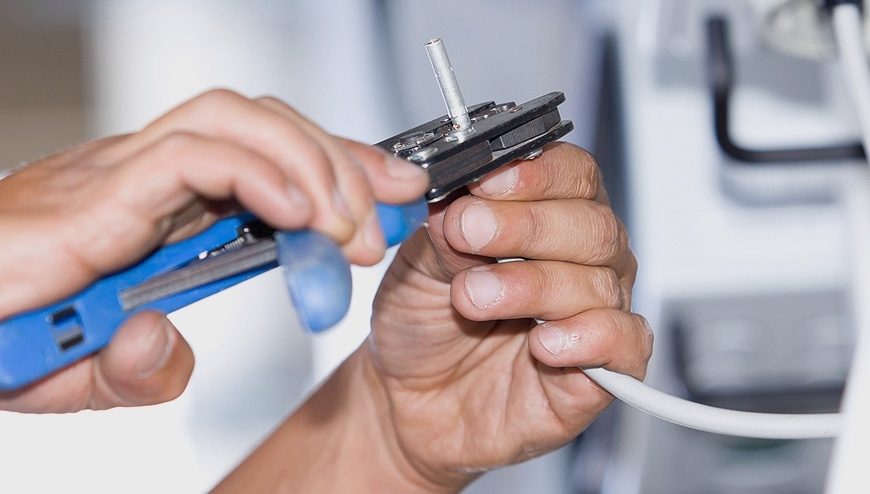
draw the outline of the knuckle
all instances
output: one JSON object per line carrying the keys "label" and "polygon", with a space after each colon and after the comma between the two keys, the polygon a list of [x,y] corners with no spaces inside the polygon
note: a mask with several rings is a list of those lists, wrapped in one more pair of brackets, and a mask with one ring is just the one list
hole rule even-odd
{"label": "knuckle", "polygon": [[616,308],[621,307],[623,296],[620,281],[614,270],[607,268],[596,268],[591,272],[590,281],[593,289],[607,307]]}
{"label": "knuckle", "polygon": [[638,267],[638,262],[634,254],[629,250],[627,254],[626,261],[626,267],[625,272],[628,280],[632,285],[637,275]]}
{"label": "knuckle", "polygon": [[202,93],[188,101],[176,109],[173,113],[180,113],[189,115],[199,120],[208,121],[216,119],[221,114],[229,109],[250,101],[245,97],[238,93],[228,89],[222,88],[215,88]]}
{"label": "knuckle", "polygon": [[623,321],[617,316],[618,311],[611,310],[601,311],[601,317],[602,343],[608,348],[617,345],[620,339]]}
{"label": "knuckle", "polygon": [[200,138],[193,132],[181,130],[177,130],[167,134],[160,140],[160,145],[166,148],[185,148],[194,145]]}
{"label": "knuckle", "polygon": [[[191,131],[174,131],[161,138],[155,147],[160,152],[170,155],[174,158],[183,158],[193,152],[195,148],[198,148],[203,139]],[[163,162],[170,166],[177,162],[173,160],[164,160]]]}
{"label": "knuckle", "polygon": [[533,262],[524,263],[532,269],[532,276],[529,276],[530,282],[528,285],[528,297],[538,297],[549,292],[552,287],[557,287],[560,285],[559,276],[555,269],[545,263]]}
{"label": "knuckle", "polygon": [[596,199],[602,186],[602,178],[599,165],[594,157],[589,153],[582,149],[583,155],[581,170],[579,174],[579,180],[578,189],[581,197],[587,199]]}
{"label": "knuckle", "polygon": [[296,125],[289,121],[284,120],[277,123],[273,130],[280,142],[293,145],[286,148],[292,151],[294,158],[290,162],[300,176],[306,176],[313,171],[328,172],[327,175],[317,174],[321,177],[329,177],[330,182],[334,181],[333,162],[325,148],[315,140],[305,135]]}
{"label": "knuckle", "polygon": [[215,88],[207,91],[194,98],[190,103],[207,106],[222,106],[234,104],[248,99],[237,92],[226,88]]}
{"label": "knuckle", "polygon": [[593,245],[594,251],[591,257],[592,262],[598,264],[605,263],[617,257],[622,250],[625,243],[624,235],[622,226],[612,209],[603,205],[593,217],[592,224],[593,238],[598,239],[597,245]]}
{"label": "knuckle", "polygon": [[532,257],[538,249],[536,247],[542,238],[547,238],[546,231],[541,213],[534,207],[524,207],[522,211],[522,220],[521,224],[524,225],[521,241],[521,251]]}
{"label": "knuckle", "polygon": [[303,164],[307,167],[314,166],[332,169],[333,163],[327,148],[316,139],[309,136],[305,130],[297,123],[277,115],[271,121],[275,135],[281,142],[287,144],[292,143],[292,148],[288,146],[288,148],[298,158],[292,161]]}
{"label": "knuckle", "polygon": [[264,95],[256,98],[255,97],[255,101],[260,102],[277,105],[288,106],[281,100],[277,97],[272,95]]}
{"label": "knuckle", "polygon": [[602,180],[599,166],[595,157],[585,149],[574,144],[567,143],[561,148],[563,153],[560,160],[564,163],[565,177],[553,177],[554,181],[560,178],[566,179],[554,185],[560,185],[564,187],[567,183],[572,189],[573,195],[586,199],[595,199],[599,193]]}
{"label": "knuckle", "polygon": [[314,141],[309,141],[308,144],[302,152],[302,161],[310,165],[315,165],[329,172],[330,181],[333,182],[336,180],[334,164],[327,152],[321,145]]}
{"label": "knuckle", "polygon": [[620,279],[619,289],[621,290],[622,304],[619,308],[623,310],[631,310],[632,304],[632,287],[633,281]]}
{"label": "knuckle", "polygon": [[635,315],[639,319],[640,327],[639,335],[640,341],[640,346],[645,361],[649,360],[652,354],[655,340],[654,332],[647,319],[639,315]]}
{"label": "knuckle", "polygon": [[596,168],[591,169],[594,171],[585,172],[581,177],[577,179],[577,184],[575,188],[578,197],[584,199],[593,200],[598,196],[601,185],[600,178]]}
{"label": "knuckle", "polygon": [[[627,231],[623,223],[615,213],[611,209],[615,222],[616,230],[616,235],[617,237],[615,246],[614,259],[620,259],[623,257],[629,257],[633,259],[633,255],[629,246],[629,240]],[[636,259],[635,261],[635,267],[636,265]]]}
{"label": "knuckle", "polygon": [[276,96],[267,95],[265,96],[257,97],[255,101],[263,103],[281,109],[281,111],[289,115],[300,118],[303,118],[301,113],[296,110],[295,108]]}

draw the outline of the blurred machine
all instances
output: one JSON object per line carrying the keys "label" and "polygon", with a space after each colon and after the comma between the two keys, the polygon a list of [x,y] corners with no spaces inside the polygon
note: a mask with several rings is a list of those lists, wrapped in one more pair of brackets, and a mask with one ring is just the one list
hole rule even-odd
{"label": "blurred machine", "polygon": [[[837,64],[828,56],[834,51],[825,19],[813,1],[714,1],[665,0],[639,3],[622,2],[615,15],[615,35],[609,81],[611,108],[605,110],[621,122],[602,144],[622,165],[614,168],[641,268],[635,309],[649,318],[657,337],[649,384],[707,404],[745,410],[800,413],[838,410],[854,344],[854,323],[851,298],[853,257],[849,247],[855,236],[870,234],[851,227],[843,187],[865,166],[858,142],[858,126]],[[613,455],[602,481],[604,493],[823,493],[832,447],[831,440],[769,441],[738,439],[679,428],[623,408],[614,428]],[[722,101],[723,83],[729,94]]]}

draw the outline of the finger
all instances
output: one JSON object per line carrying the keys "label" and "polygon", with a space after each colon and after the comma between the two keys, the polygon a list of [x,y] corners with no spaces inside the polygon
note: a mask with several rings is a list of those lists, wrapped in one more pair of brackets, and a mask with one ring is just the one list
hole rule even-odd
{"label": "finger", "polygon": [[[291,183],[273,162],[253,151],[230,143],[188,133],[176,133],[165,137],[131,158],[123,165],[112,169],[107,187],[103,188],[108,197],[94,197],[86,212],[94,230],[66,232],[66,251],[87,271],[94,275],[108,272],[121,267],[130,259],[146,253],[160,243],[170,231],[176,213],[187,208],[195,199],[202,197],[217,200],[235,197],[245,207],[275,227],[290,229],[299,228],[309,221],[313,208],[297,184]],[[109,235],[103,229],[120,221],[124,224],[124,235]],[[113,245],[100,248],[105,239],[112,239]],[[115,205],[111,210],[105,204]]]}
{"label": "finger", "polygon": [[469,191],[476,196],[489,199],[522,201],[556,199],[588,199],[606,202],[605,190],[602,185],[599,167],[594,157],[584,149],[566,142],[559,142],[545,145],[543,154],[532,160],[519,160],[486,175],[477,183],[469,186]]}
{"label": "finger", "polygon": [[[484,264],[492,263],[493,259],[465,254],[457,251],[448,244],[442,232],[443,216],[442,204],[434,204],[431,208],[433,212],[428,219],[428,227],[420,230],[403,242],[396,254],[396,258],[386,278],[397,276],[412,285],[419,283],[416,279],[431,280],[449,290],[451,282],[456,275],[466,269]],[[407,304],[407,299],[399,290],[398,301]],[[385,290],[381,290],[383,296],[387,296]]]}
{"label": "finger", "polygon": [[604,367],[610,370],[643,379],[646,372],[646,365],[652,351],[653,343],[653,334],[646,320],[639,315],[611,309],[593,309],[559,321],[551,321],[540,324],[531,331],[528,338],[529,347],[533,356],[542,363],[550,367],[562,368],[567,367]]}
{"label": "finger", "polygon": [[186,102],[152,123],[123,144],[127,147],[136,150],[154,143],[170,133],[193,132],[221,139],[229,140],[236,144],[253,150],[277,164],[287,177],[297,185],[314,204],[314,214],[310,222],[311,227],[328,235],[342,245],[350,240],[355,232],[356,226],[351,212],[338,188],[332,162],[322,147],[298,125],[272,110],[256,103],[245,97],[228,90],[212,90]]}
{"label": "finger", "polygon": [[566,261],[591,265],[622,265],[629,254],[627,235],[622,225],[609,207],[589,200],[556,200],[527,202],[493,201],[466,196],[458,199],[447,209],[444,224],[446,238],[454,248],[462,252],[492,257],[515,257]]}
{"label": "finger", "polygon": [[160,403],[176,398],[184,389],[192,371],[194,360],[190,347],[165,317],[154,312],[143,312],[127,320],[114,335],[108,346],[95,356],[80,361],[56,373],[21,390],[0,394],[0,409],[28,413],[65,413],[88,409],[104,409],[119,406],[129,406]]}
{"label": "finger", "polygon": [[234,199],[218,200],[198,199],[193,201],[190,205],[173,216],[169,229],[170,233],[164,241],[168,244],[192,236],[206,229],[219,219],[226,216],[240,212],[241,208]]}
{"label": "finger", "polygon": [[394,204],[400,204],[410,202],[418,199],[426,192],[429,182],[429,175],[424,169],[406,160],[398,158],[375,146],[371,146],[348,139],[337,138],[345,147],[349,153],[359,161],[371,184],[376,198],[379,202]]}
{"label": "finger", "polygon": [[133,210],[146,212],[155,220],[171,217],[184,206],[198,197],[219,200],[234,198],[247,209],[275,227],[289,229],[299,228],[308,222],[313,212],[311,200],[302,189],[302,185],[286,177],[275,162],[261,154],[233,143],[196,134],[179,132],[168,135],[132,158],[115,172],[117,176],[115,187],[121,203],[130,206]]}
{"label": "finger", "polygon": [[367,175],[376,200],[387,203],[400,204],[416,200],[425,192],[429,177],[424,169],[404,159],[398,158],[376,146],[369,145],[350,139],[330,135],[312,121],[279,99],[272,97],[261,97],[256,101],[278,112],[297,123],[312,134],[318,141],[326,144],[335,149],[337,155],[343,155],[341,160],[335,162],[342,166],[353,165]]}
{"label": "finger", "polygon": [[338,142],[319,127],[279,100],[268,96],[254,100],[259,104],[270,109],[292,121],[309,134],[322,148],[334,167],[338,189],[344,198],[358,227],[354,236],[343,248],[346,257],[354,263],[369,265],[376,263],[382,259],[386,248],[384,237],[374,207],[373,193],[363,170]]}
{"label": "finger", "polygon": [[451,287],[451,299],[454,306],[465,318],[476,321],[528,318],[559,320],[593,308],[621,308],[623,304],[619,279],[613,270],[603,267],[593,267],[555,261],[523,261],[481,266],[464,271],[454,278]]}
{"label": "finger", "polygon": [[192,350],[168,319],[163,315],[152,312],[143,312],[129,319],[114,335],[109,345],[93,358],[93,386],[91,399],[88,407],[94,409],[105,409],[120,406],[137,406],[161,403],[174,399],[184,391],[192,372],[194,363]]}
{"label": "finger", "polygon": [[[32,306],[35,300],[48,300],[68,294],[97,277],[124,267],[131,261],[146,254],[170,237],[179,213],[195,205],[195,199],[205,197],[216,200],[237,197],[247,208],[278,228],[299,228],[309,221],[312,208],[304,194],[268,159],[251,150],[225,142],[191,134],[178,133],[166,137],[92,180],[105,180],[104,184],[90,189],[92,197],[66,209],[70,217],[81,216],[85,221],[57,222],[54,215],[12,215],[2,222],[2,230],[14,232],[17,237],[41,239],[45,230],[55,232],[48,241],[21,245],[20,259],[41,259],[49,255],[65,267],[64,275],[60,281],[55,277],[34,277],[33,266],[43,266],[44,262],[18,263],[29,268],[6,269],[10,277],[19,269],[23,279],[46,279],[52,283],[36,283],[32,288],[19,287],[9,301],[0,302],[0,314],[8,315],[18,309]],[[198,229],[202,224],[191,224],[182,229]]]}

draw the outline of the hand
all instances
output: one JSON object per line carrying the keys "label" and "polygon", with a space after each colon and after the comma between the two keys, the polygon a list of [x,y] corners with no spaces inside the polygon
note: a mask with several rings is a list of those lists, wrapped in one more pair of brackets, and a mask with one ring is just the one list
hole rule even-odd
{"label": "hand", "polygon": [[[417,167],[365,145],[334,139],[279,100],[270,97],[252,100],[225,90],[214,90],[182,104],[137,133],[93,141],[38,161],[0,180],[0,236],[5,240],[0,263],[0,319],[70,296],[99,277],[129,265],[161,245],[201,231],[222,214],[241,205],[275,227],[284,229],[315,228],[339,242],[351,263],[372,264],[382,259],[385,247],[372,202],[403,203],[422,196],[428,177]],[[31,412],[58,412],[151,404],[173,399],[184,390],[192,370],[194,354],[164,315],[146,311],[126,321],[103,351],[23,390],[0,395],[0,409]]]}
{"label": "hand", "polygon": [[[218,487],[217,492],[263,491],[362,492],[456,492],[486,470],[543,454],[575,438],[613,399],[577,368],[602,366],[643,379],[652,346],[652,335],[644,319],[629,312],[636,265],[628,246],[625,230],[609,207],[594,159],[584,151],[566,143],[548,146],[540,159],[512,164],[469,188],[471,194],[432,211],[428,230],[421,230],[401,247],[375,299],[371,336],[309,400]],[[495,258],[526,258],[523,262],[495,263]]]}
{"label": "hand", "polygon": [[[583,150],[564,142],[549,146],[538,160],[518,162],[485,178],[465,195],[431,216],[428,228],[403,245],[386,276],[375,301],[371,336],[357,356],[387,400],[384,429],[395,434],[395,457],[408,467],[403,473],[427,488],[459,489],[485,470],[531,458],[556,448],[576,437],[613,399],[577,368],[602,366],[643,379],[652,346],[652,335],[643,317],[629,313],[637,263],[629,250],[626,231],[609,207],[594,159]],[[495,263],[495,258],[525,258],[523,262]]]}

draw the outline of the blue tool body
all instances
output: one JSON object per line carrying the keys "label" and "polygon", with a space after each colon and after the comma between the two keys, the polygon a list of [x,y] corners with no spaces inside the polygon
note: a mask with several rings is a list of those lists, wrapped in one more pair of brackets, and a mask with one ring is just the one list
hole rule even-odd
{"label": "blue tool body", "polygon": [[[20,388],[93,353],[107,345],[117,328],[128,318],[141,311],[152,310],[169,313],[281,265],[293,301],[303,325],[313,331],[322,330],[338,322],[346,313],[350,302],[351,282],[349,266],[338,247],[330,239],[314,231],[274,232],[278,261],[269,262],[236,274],[126,310],[120,299],[121,290],[140,284],[154,277],[183,267],[199,259],[201,254],[226,244],[237,238],[241,227],[255,219],[251,214],[245,213],[220,220],[202,233],[159,249],[133,266],[99,280],[75,295],[49,306],[14,316],[0,322],[0,391]],[[388,245],[396,245],[413,232],[426,218],[429,206],[422,200],[400,206],[378,205],[377,210]]]}

